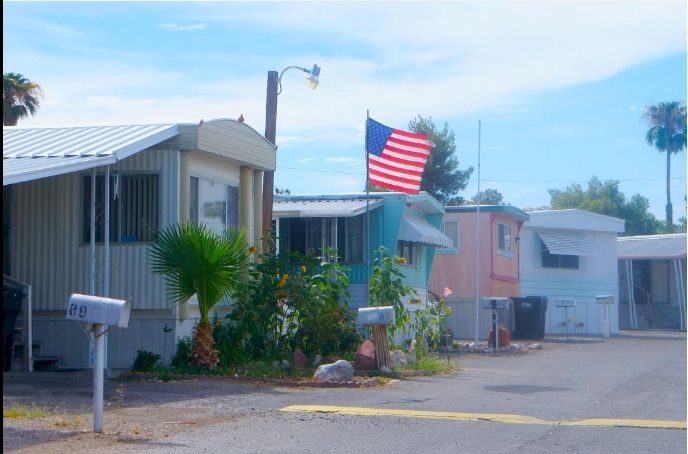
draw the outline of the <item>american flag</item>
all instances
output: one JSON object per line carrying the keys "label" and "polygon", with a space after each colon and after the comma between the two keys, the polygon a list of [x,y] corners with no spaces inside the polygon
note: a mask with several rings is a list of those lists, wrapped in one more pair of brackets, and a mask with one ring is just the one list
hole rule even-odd
{"label": "american flag", "polygon": [[450,288],[446,286],[445,286],[443,291],[443,295],[445,298],[450,295],[452,294],[452,292]]}
{"label": "american flag", "polygon": [[366,149],[368,157],[369,172],[368,179],[369,183],[393,190],[411,194],[418,194],[420,188],[422,173],[433,145],[426,134],[417,134],[403,131],[386,126],[368,117],[366,127]]}

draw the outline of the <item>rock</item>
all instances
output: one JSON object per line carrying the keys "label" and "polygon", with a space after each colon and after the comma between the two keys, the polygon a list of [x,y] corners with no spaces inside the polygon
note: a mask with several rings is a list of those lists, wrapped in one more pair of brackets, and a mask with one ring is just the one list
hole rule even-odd
{"label": "rock", "polygon": [[382,366],[381,369],[380,369],[383,374],[388,375],[392,375],[392,370],[390,369],[386,366]]}
{"label": "rock", "polygon": [[275,369],[280,367],[280,362],[276,360],[271,363],[271,368]]}
{"label": "rock", "polygon": [[120,379],[129,378],[130,374],[129,375],[129,371],[124,371],[119,374],[119,377]]}
{"label": "rock", "polygon": [[352,367],[353,368],[356,370],[356,365],[355,361],[348,361],[349,363]]}
{"label": "rock", "polygon": [[390,358],[394,367],[400,369],[406,368],[408,362],[406,354],[400,350],[395,350],[390,353]]}
{"label": "rock", "polygon": [[301,352],[301,350],[297,347],[293,353],[293,363],[295,367],[304,368],[309,366],[310,362],[307,356]]}
{"label": "rock", "polygon": [[258,368],[264,367],[267,365],[264,363],[265,362],[259,361],[255,363],[255,367]]}
{"label": "rock", "polygon": [[314,360],[313,361],[313,366],[315,367],[319,366],[322,362],[322,355],[318,354],[319,355],[316,355]]}
{"label": "rock", "polygon": [[418,361],[417,355],[415,349],[411,350],[411,348],[407,357],[407,361],[409,365],[415,365],[419,362]]}
{"label": "rock", "polygon": [[375,369],[375,347],[373,342],[371,339],[367,339],[358,350],[355,355],[355,359],[356,369],[369,371]]}
{"label": "rock", "polygon": [[333,356],[326,358],[326,363],[334,363],[340,360],[341,360],[341,358]]}
{"label": "rock", "polygon": [[288,360],[282,360],[280,363],[280,367],[284,370],[289,370],[291,367],[291,365]]}
{"label": "rock", "polygon": [[353,382],[354,370],[350,363],[344,360],[340,360],[332,364],[321,365],[315,370],[314,379],[323,382]]}
{"label": "rock", "polygon": [[529,345],[528,349],[533,349],[542,350],[543,348],[541,344],[536,343]]}

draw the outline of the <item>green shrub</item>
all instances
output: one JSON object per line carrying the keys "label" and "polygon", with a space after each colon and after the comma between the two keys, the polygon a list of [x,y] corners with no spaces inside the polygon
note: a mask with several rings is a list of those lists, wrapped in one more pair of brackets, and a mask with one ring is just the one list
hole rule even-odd
{"label": "green shrub", "polygon": [[177,347],[175,353],[172,358],[171,363],[172,367],[180,369],[188,368],[191,363],[192,341],[191,337],[187,336],[182,338],[178,338]]}
{"label": "green shrub", "polygon": [[153,369],[159,366],[162,360],[161,355],[153,353],[154,352],[147,351],[143,349],[138,350],[131,369],[137,372],[149,372]]}
{"label": "green shrub", "polygon": [[218,367],[227,367],[231,365],[240,363],[244,358],[241,333],[239,331],[236,322],[227,319],[225,324],[216,316],[215,318],[213,331],[214,345],[218,352]]}

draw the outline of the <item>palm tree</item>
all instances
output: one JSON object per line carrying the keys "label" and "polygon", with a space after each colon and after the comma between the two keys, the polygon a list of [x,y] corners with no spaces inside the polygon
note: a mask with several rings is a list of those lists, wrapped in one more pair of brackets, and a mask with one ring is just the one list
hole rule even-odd
{"label": "palm tree", "polygon": [[231,227],[221,235],[215,233],[204,224],[199,225],[194,222],[173,224],[159,232],[149,250],[152,273],[163,275],[168,289],[168,297],[171,303],[180,304],[189,300],[193,295],[197,295],[200,321],[194,329],[192,359],[193,364],[215,369],[218,360],[218,352],[213,347],[213,328],[208,319],[209,310],[222,299],[237,295],[242,287],[242,275],[248,268],[249,256],[244,231]]}
{"label": "palm tree", "polygon": [[35,115],[40,105],[40,101],[43,97],[43,92],[38,84],[33,83],[21,74],[17,73],[3,73],[3,126],[16,126],[18,120],[28,117],[29,115]]}
{"label": "palm tree", "polygon": [[676,101],[670,102],[661,102],[657,104],[648,104],[641,119],[645,123],[649,126],[646,136],[647,145],[656,147],[661,152],[667,152],[667,173],[666,184],[667,194],[666,215],[667,227],[673,226],[673,212],[670,194],[670,185],[671,155],[676,154],[681,151],[686,147],[686,105]]}

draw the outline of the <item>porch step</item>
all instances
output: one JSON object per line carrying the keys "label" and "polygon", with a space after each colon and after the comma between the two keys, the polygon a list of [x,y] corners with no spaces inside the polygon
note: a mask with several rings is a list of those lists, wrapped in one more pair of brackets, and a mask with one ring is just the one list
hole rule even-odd
{"label": "porch step", "polygon": [[33,358],[33,363],[34,371],[44,370],[45,371],[56,371],[60,369],[60,356],[38,356]]}

